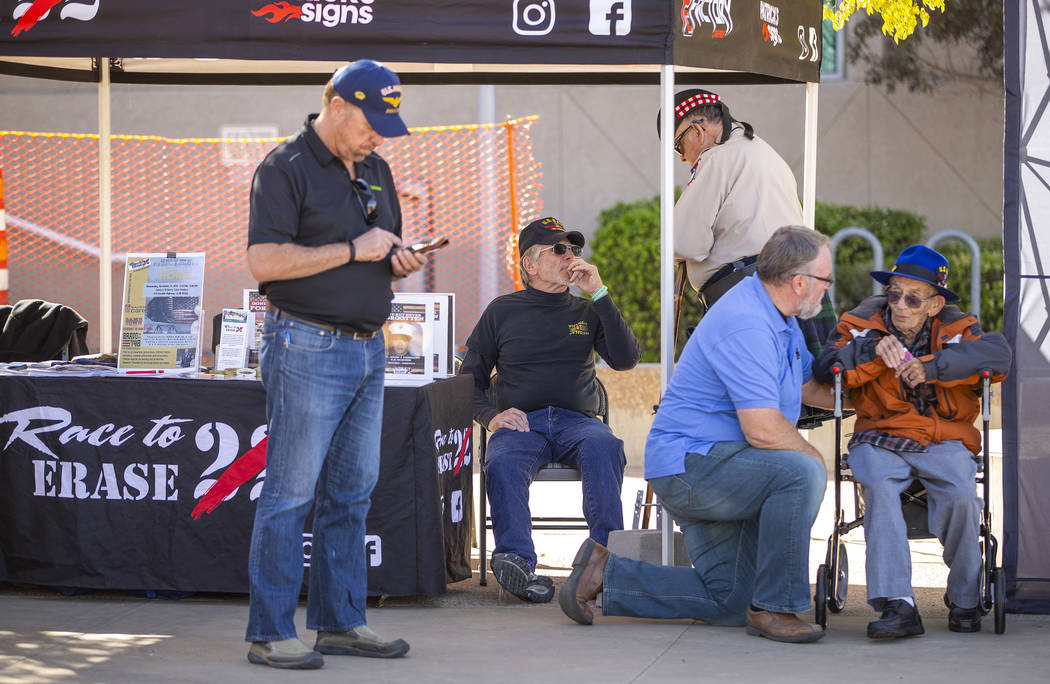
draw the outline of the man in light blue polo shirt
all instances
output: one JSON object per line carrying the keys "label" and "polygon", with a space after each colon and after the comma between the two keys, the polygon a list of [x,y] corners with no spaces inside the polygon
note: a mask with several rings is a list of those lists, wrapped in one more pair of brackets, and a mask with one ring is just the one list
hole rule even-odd
{"label": "man in light blue polo shirt", "polygon": [[659,566],[616,556],[590,539],[581,546],[559,600],[565,614],[584,625],[594,618],[588,603],[603,591],[603,614],[652,618],[692,618],[722,625],[747,625],[747,633],[785,642],[812,642],[824,636],[823,629],[800,620],[796,614],[810,610],[808,570],[810,532],[826,488],[826,472],[821,455],[794,428],[802,404],[831,407],[831,390],[811,379],[811,359],[796,319],[817,315],[823,294],[831,284],[832,261],[826,237],[810,229],[790,225],[777,230],[758,255],[757,274],[742,281],[714,305],[689,340],[662,401],[646,444],[645,474],[658,498],[681,528],[694,567]]}

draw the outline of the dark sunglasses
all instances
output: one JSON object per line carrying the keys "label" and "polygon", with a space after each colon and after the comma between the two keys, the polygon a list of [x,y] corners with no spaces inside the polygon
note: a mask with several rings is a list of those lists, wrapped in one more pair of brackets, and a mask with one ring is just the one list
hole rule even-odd
{"label": "dark sunglasses", "polygon": [[696,119],[691,121],[689,126],[673,139],[673,148],[676,153],[680,155],[683,154],[683,149],[682,144],[685,136],[691,129],[692,131],[694,125],[701,123],[705,119]]}
{"label": "dark sunglasses", "polygon": [[358,201],[364,214],[366,223],[370,225],[376,221],[378,213],[377,201],[371,188],[365,180],[357,178],[352,180],[352,186]]}
{"label": "dark sunglasses", "polygon": [[558,243],[540,250],[540,252],[549,250],[553,250],[554,254],[560,256],[564,255],[570,249],[575,257],[580,257],[582,251],[582,247],[575,245],[569,245],[562,243]]}
{"label": "dark sunglasses", "polygon": [[886,289],[885,293],[890,304],[897,304],[903,298],[905,304],[908,308],[915,309],[919,309],[923,303],[938,295],[923,298],[913,294],[907,294],[895,289]]}

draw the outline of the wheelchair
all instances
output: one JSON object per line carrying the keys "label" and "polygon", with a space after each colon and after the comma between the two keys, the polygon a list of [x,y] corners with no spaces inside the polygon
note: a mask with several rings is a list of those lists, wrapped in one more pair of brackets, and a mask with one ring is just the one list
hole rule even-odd
{"label": "wheelchair", "polygon": [[[848,589],[848,557],[842,537],[863,524],[864,508],[859,486],[849,472],[841,442],[843,413],[842,404],[842,367],[834,366],[832,372],[834,377],[835,459],[835,520],[832,533],[829,538],[825,562],[818,567],[815,584],[814,607],[816,623],[827,628],[828,611],[839,614],[844,608]],[[982,382],[982,402],[983,442],[976,483],[983,487],[983,508],[979,532],[983,561],[980,581],[981,593],[977,609],[984,615],[994,613],[994,630],[997,635],[1005,632],[1005,576],[1002,568],[997,566],[998,542],[991,531],[992,526],[990,510],[990,463],[989,440],[991,371],[986,369],[979,372]],[[928,529],[926,490],[917,478],[900,497],[909,539],[929,539],[935,537]],[[844,482],[855,482],[856,519],[847,523],[842,509],[841,490]],[[946,591],[944,598],[946,606],[951,607]]]}

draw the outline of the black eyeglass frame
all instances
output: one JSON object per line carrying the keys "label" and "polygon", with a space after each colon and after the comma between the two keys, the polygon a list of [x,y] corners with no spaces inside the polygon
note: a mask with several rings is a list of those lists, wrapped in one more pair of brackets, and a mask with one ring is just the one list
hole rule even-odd
{"label": "black eyeglass frame", "polygon": [[372,225],[378,218],[378,202],[368,182],[360,178],[351,179],[355,195],[362,210],[365,220],[368,225]]}
{"label": "black eyeglass frame", "polygon": [[560,256],[564,255],[567,251],[571,250],[575,258],[578,257],[582,254],[582,247],[574,244],[557,243],[555,244],[540,250],[541,253],[548,250],[552,250],[554,254]]}
{"label": "black eyeglass frame", "polygon": [[835,283],[833,278],[824,277],[813,274],[802,272],[798,272],[793,274],[794,277],[799,275],[816,279],[825,283],[830,287]]}
{"label": "black eyeglass frame", "polygon": [[884,290],[889,304],[894,304],[903,299],[906,306],[910,309],[916,310],[920,308],[924,303],[939,295],[935,294],[928,297],[921,297],[912,293],[905,293],[899,290],[888,288]]}

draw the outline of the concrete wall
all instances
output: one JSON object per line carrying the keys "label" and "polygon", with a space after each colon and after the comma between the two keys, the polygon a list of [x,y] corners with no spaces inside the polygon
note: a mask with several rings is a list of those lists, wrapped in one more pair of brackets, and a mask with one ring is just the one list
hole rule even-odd
{"label": "concrete wall", "polygon": [[[1001,92],[989,93],[965,85],[945,88],[932,95],[892,94],[848,80],[820,86],[817,197],[826,202],[908,209],[925,216],[931,230],[960,229],[981,237],[1001,234],[1003,98]],[[615,203],[653,197],[659,192],[658,142],[655,125],[659,93],[658,86],[509,86],[496,88],[497,117],[537,114],[541,117],[533,129],[535,153],[542,164],[544,210],[591,235],[595,229],[599,212]],[[114,86],[112,101],[113,133],[189,137],[217,137],[223,125],[272,125],[284,136],[297,131],[306,113],[319,109],[320,87]],[[98,131],[96,86],[0,76],[0,130],[88,133]],[[736,117],[747,121],[784,156],[800,180],[802,172],[804,89],[801,85],[717,87]],[[410,126],[476,123],[479,88],[471,86],[408,86],[401,111]],[[685,184],[688,168],[679,162],[676,183]]]}

